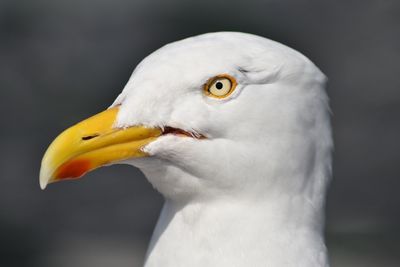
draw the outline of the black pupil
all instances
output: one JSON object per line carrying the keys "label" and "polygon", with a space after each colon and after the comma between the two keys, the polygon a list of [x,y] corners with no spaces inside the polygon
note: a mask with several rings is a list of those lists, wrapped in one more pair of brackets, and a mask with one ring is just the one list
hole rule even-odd
{"label": "black pupil", "polygon": [[215,86],[216,86],[217,89],[222,89],[223,87],[223,86],[222,82],[217,82]]}

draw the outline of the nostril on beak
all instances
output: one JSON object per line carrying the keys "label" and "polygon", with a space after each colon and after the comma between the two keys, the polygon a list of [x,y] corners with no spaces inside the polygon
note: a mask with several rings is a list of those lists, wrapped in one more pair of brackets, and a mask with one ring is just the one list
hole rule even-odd
{"label": "nostril on beak", "polygon": [[85,141],[88,140],[92,139],[100,135],[98,134],[91,134],[93,135],[88,135],[81,138],[81,139]]}

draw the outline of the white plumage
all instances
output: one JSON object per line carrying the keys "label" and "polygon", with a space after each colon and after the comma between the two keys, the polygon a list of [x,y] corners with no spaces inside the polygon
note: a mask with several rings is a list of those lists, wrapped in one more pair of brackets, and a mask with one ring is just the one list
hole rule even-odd
{"label": "white plumage", "polygon": [[146,267],[266,267],[282,267],[286,266],[315,267],[328,266],[327,256],[323,235],[325,190],[331,174],[331,151],[332,145],[328,101],[324,88],[325,77],[313,63],[301,54],[283,45],[261,37],[242,33],[223,32],[200,35],[164,46],[143,60],[135,70],[125,88],[111,108],[66,130],[53,141],[43,158],[39,184],[44,188],[49,183],[68,178],[76,178],[91,170],[107,164],[122,162],[139,167],[150,182],[166,199],[147,254]]}
{"label": "white plumage", "polygon": [[[139,124],[159,127],[170,126],[202,134],[208,137],[205,141],[171,135],[164,136],[146,146],[144,150],[154,157],[130,160],[129,163],[140,168],[154,187],[164,195],[166,200],[149,248],[146,263],[146,267],[161,266],[273,266],[328,266],[326,251],[323,238],[324,204],[326,186],[331,172],[331,151],[332,145],[328,101],[324,88],[325,77],[313,63],[301,54],[279,43],[260,37],[244,33],[222,32],[201,35],[166,45],[149,56],[139,64],[125,88],[113,105],[121,105],[116,126],[123,127]],[[238,86],[233,94],[226,99],[215,99],[204,96],[202,86],[209,78],[222,73],[230,74],[238,80]]]}

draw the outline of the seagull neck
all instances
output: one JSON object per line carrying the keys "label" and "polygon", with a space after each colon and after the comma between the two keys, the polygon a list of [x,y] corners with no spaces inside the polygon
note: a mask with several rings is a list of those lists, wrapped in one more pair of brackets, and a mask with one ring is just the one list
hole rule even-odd
{"label": "seagull neck", "polygon": [[[205,266],[327,266],[326,254],[322,232],[323,223],[321,210],[317,210],[300,197],[281,197],[272,199],[256,200],[248,200],[229,198],[215,200],[192,202],[184,204],[168,200],[165,204],[154,234],[148,254],[148,266],[152,266],[150,262],[156,262],[158,255],[164,255],[172,253],[174,260],[186,261],[185,254],[194,256],[184,264],[178,266],[196,266],[192,262],[201,262]],[[225,263],[219,262],[219,259],[213,259],[216,251],[218,255],[230,255],[234,261]],[[210,265],[204,263],[210,260]]]}
{"label": "seagull neck", "polygon": [[194,200],[186,203],[170,200],[166,200],[163,210],[162,216],[167,215],[171,223],[178,222],[185,223],[192,226],[203,223],[210,223],[206,220],[219,220],[224,227],[224,220],[230,220],[230,226],[236,223],[244,222],[248,227],[261,225],[275,228],[300,230],[305,231],[321,232],[323,229],[324,216],[323,211],[323,205],[316,206],[306,197],[301,194],[295,195],[282,195],[272,195],[267,197],[257,198],[244,198],[227,196],[214,199],[210,198],[206,200]]}

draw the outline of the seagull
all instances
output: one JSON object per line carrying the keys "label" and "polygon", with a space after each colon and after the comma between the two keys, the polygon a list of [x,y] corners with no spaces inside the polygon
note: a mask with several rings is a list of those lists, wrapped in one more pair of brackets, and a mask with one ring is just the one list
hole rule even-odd
{"label": "seagull", "polygon": [[148,56],[137,66],[122,92],[108,109],[81,122],[62,132],[51,144],[43,157],[40,173],[40,185],[43,190],[50,183],[70,179],[76,179],[99,167],[118,163],[132,165],[140,169],[149,181],[166,199],[147,252],[145,266],[181,267],[186,266],[252,267],[265,266],[278,267],[289,266],[312,267],[329,266],[324,237],[324,211],[326,190],[331,176],[332,139],[328,98],[325,89],[325,76],[310,60],[300,53],[280,43],[255,35],[236,32],[219,32],[199,35],[165,45]]}

